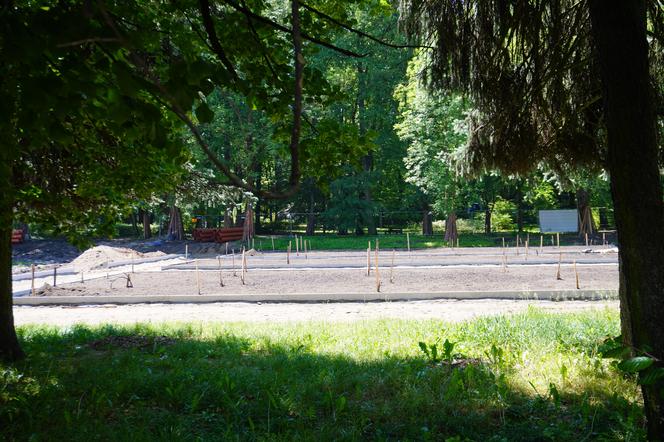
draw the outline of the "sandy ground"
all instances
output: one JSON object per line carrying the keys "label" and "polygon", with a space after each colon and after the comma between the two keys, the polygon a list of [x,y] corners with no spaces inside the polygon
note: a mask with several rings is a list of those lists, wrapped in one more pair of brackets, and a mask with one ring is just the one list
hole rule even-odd
{"label": "sandy ground", "polygon": [[[75,282],[37,290],[37,296],[180,295],[196,295],[200,284],[200,294],[210,295],[323,293],[328,294],[361,293],[376,293],[376,279],[374,271],[368,278],[365,269],[343,269],[309,270],[297,269],[261,270],[249,269],[243,286],[238,269],[235,277],[230,269],[221,271],[225,287],[220,287],[218,271],[198,271],[180,270],[124,274],[90,280],[83,283]],[[556,265],[513,265],[504,270],[499,266],[480,266],[437,268],[394,268],[393,283],[389,283],[390,269],[380,270],[381,293],[423,293],[455,291],[540,290],[573,290],[577,287],[574,266],[565,264],[561,268],[561,280],[556,279]],[[576,265],[581,288],[591,290],[616,290],[618,286],[618,267],[614,265]],[[133,287],[127,288],[126,274],[130,276]]]}
{"label": "sandy ground", "polygon": [[478,317],[521,312],[532,306],[551,312],[573,312],[597,309],[618,309],[618,301],[566,301],[560,302],[538,301],[486,300],[434,300],[426,301],[363,303],[320,303],[304,304],[296,303],[262,304],[240,303],[188,304],[139,304],[118,306],[114,305],[70,307],[40,307],[14,306],[15,323],[21,325],[33,323],[66,326],[77,324],[95,325],[105,323],[126,324],[140,322],[189,322],[193,321],[214,322],[231,322],[246,321],[250,322],[273,321],[278,322],[317,321],[340,322],[386,318],[413,319],[436,319],[458,322]]}

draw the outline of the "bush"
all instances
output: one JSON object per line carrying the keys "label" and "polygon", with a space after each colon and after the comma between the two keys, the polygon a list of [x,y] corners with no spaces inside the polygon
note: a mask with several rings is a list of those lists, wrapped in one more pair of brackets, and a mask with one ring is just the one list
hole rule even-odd
{"label": "bush", "polygon": [[492,229],[498,231],[511,231],[517,229],[513,219],[513,215],[516,211],[516,206],[513,202],[502,199],[498,199],[495,203],[491,217]]}

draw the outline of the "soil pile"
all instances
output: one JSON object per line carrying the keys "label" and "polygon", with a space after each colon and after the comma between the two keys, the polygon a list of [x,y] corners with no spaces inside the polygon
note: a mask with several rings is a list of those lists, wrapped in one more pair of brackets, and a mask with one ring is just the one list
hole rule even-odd
{"label": "soil pile", "polygon": [[130,261],[134,259],[159,256],[165,255],[160,251],[144,253],[138,252],[132,249],[126,248],[121,248],[102,245],[91,248],[87,250],[77,258],[72,261],[75,270],[79,272],[82,271],[86,272],[92,270],[105,268],[107,264],[120,261]]}

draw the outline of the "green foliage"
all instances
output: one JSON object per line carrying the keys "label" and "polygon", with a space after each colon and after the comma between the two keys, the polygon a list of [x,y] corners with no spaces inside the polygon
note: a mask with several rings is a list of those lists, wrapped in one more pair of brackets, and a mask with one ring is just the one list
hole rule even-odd
{"label": "green foliage", "polygon": [[[482,318],[460,324],[431,320],[408,321],[391,319],[350,323],[204,323],[53,328],[29,326],[18,329],[22,341],[31,358],[12,367],[0,366],[0,422],[6,438],[84,440],[92,437],[117,440],[194,439],[358,440],[373,439],[418,440],[578,440],[580,434],[603,440],[643,439],[643,419],[636,382],[614,371],[596,352],[600,337],[618,332],[618,313],[611,309],[571,314],[554,314],[531,310],[517,315]],[[438,349],[437,358],[454,362],[433,364],[415,343],[434,341],[443,334],[450,344]]]}
{"label": "green foliage", "polygon": [[513,219],[513,215],[516,211],[516,206],[513,202],[500,198],[495,202],[491,216],[491,220],[493,228],[498,231],[510,231],[515,230],[515,224]]}

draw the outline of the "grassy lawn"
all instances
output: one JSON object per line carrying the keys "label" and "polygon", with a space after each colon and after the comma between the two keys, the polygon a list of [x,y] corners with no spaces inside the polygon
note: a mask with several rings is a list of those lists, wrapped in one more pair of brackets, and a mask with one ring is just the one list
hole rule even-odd
{"label": "grassy lawn", "polygon": [[446,440],[504,441],[509,440],[641,440],[643,419],[636,382],[617,373],[608,361],[596,356],[597,342],[620,331],[618,313],[610,310],[573,314],[547,314],[534,309],[514,316],[485,318],[462,324],[433,321],[386,320],[348,323],[185,324],[56,328],[22,327],[19,333],[30,358],[14,367],[0,365],[0,424],[5,438],[21,440]]}
{"label": "grassy lawn", "polygon": [[[394,249],[407,249],[407,238],[405,234],[396,234],[372,236],[366,235],[358,236],[354,235],[318,234],[311,236],[302,236],[305,240],[310,241],[311,247],[315,250],[366,250],[368,241],[372,241],[372,250],[375,244],[375,239],[379,240],[380,248],[385,250]],[[479,247],[502,246],[502,237],[508,246],[515,247],[517,232],[499,232],[490,234],[478,233],[461,233],[459,237],[459,247]],[[443,235],[439,233],[429,236],[411,233],[409,236],[411,248],[416,249],[440,247],[448,247]],[[296,250],[294,239],[287,236],[274,236],[274,246],[276,250],[285,250],[290,240],[292,243],[292,251]],[[267,251],[272,250],[272,236],[258,235],[255,240],[255,247]],[[577,235],[572,234],[560,235],[560,245],[581,244]],[[540,233],[531,233],[530,238],[530,247],[539,247]],[[555,234],[544,234],[544,246],[551,246],[551,239],[555,239]],[[526,232],[519,235],[522,247],[526,237]]]}

